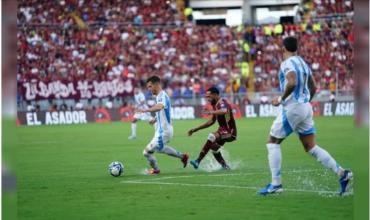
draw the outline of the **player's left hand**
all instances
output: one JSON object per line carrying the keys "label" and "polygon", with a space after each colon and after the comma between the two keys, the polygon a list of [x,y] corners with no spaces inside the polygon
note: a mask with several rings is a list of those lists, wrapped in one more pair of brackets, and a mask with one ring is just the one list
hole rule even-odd
{"label": "player's left hand", "polygon": [[271,104],[274,106],[279,106],[281,103],[281,97],[275,97],[271,100]]}

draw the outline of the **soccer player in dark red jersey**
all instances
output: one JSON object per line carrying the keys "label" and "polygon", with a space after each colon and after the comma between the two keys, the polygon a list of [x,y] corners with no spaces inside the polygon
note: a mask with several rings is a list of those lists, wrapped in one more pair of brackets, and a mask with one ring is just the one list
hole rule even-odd
{"label": "soccer player in dark red jersey", "polygon": [[231,169],[226,163],[219,149],[224,145],[225,142],[231,142],[236,140],[237,132],[236,126],[231,107],[227,101],[219,97],[219,91],[216,87],[212,87],[207,90],[205,97],[206,96],[207,101],[213,106],[213,110],[207,110],[203,112],[206,114],[212,115],[212,118],[205,123],[199,126],[188,131],[189,136],[198,131],[209,127],[213,125],[217,120],[219,127],[217,131],[209,134],[208,139],[201,151],[197,159],[190,161],[190,164],[197,170],[201,161],[205,156],[211,149],[215,158],[221,165],[225,169]]}

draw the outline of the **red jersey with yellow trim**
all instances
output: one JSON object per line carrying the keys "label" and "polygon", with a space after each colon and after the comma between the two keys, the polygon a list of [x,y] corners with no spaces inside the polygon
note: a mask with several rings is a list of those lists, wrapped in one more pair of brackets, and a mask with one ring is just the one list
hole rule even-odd
{"label": "red jersey with yellow trim", "polygon": [[234,136],[236,136],[237,132],[236,125],[233,114],[231,106],[225,99],[220,98],[216,104],[217,105],[212,106],[214,110],[227,109],[227,113],[223,115],[217,115],[216,118],[220,127],[226,130]]}

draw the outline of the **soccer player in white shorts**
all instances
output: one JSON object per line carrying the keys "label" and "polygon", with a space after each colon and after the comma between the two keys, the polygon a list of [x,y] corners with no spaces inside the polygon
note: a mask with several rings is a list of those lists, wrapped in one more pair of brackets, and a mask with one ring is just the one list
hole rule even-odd
{"label": "soccer player in white shorts", "polygon": [[271,128],[269,139],[267,145],[269,165],[273,181],[259,191],[260,194],[265,195],[283,191],[281,179],[281,152],[280,143],[293,132],[297,133],[302,144],[306,152],[307,152],[320,162],[323,166],[332,170],[339,176],[340,189],[339,194],[342,195],[347,189],[348,183],[354,174],[350,171],[342,168],[327,151],[322,148],[315,143],[315,132],[312,107],[310,102],[314,95],[316,90],[314,79],[311,70],[307,64],[297,53],[298,46],[297,39],[293,37],[288,37],[283,40],[283,55],[285,60],[282,62],[279,73],[280,88],[283,93],[281,97],[276,97],[272,100],[272,104],[279,107],[279,112]]}
{"label": "soccer player in white shorts", "polygon": [[[149,112],[145,113],[135,113],[131,122],[131,135],[127,138],[130,139],[135,139],[137,136],[137,121],[141,120],[144,121],[149,121],[153,119],[153,118]],[[146,109],[148,108],[144,94],[137,88],[134,89],[135,108]]]}
{"label": "soccer player in white shorts", "polygon": [[168,145],[168,143],[173,136],[173,129],[171,117],[171,103],[170,99],[164,90],[162,90],[160,82],[160,78],[157,76],[153,76],[147,79],[147,87],[156,97],[156,104],[150,108],[144,109],[137,109],[137,113],[151,113],[155,112],[156,114],[155,119],[151,120],[150,123],[155,125],[155,134],[153,138],[148,145],[144,148],[143,154],[147,159],[149,163],[152,168],[146,171],[150,175],[155,174],[159,174],[160,170],[158,166],[157,161],[153,154],[156,152],[163,153],[180,159],[183,164],[184,169],[187,165],[189,155],[181,153]]}

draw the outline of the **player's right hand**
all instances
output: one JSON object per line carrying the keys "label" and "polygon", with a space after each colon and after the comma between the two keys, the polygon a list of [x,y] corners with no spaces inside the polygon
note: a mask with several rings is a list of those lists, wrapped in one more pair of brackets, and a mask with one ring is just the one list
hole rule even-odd
{"label": "player's right hand", "polygon": [[195,129],[192,129],[188,131],[188,136],[191,136],[195,131]]}

